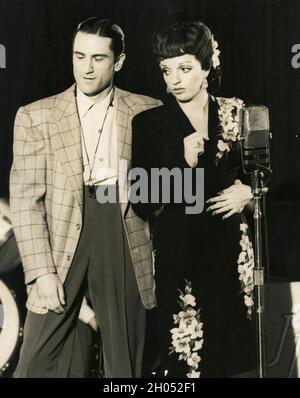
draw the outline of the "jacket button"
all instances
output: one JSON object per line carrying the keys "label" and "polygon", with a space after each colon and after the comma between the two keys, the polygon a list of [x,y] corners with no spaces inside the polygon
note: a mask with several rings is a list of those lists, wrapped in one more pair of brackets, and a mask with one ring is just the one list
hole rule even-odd
{"label": "jacket button", "polygon": [[70,255],[67,255],[67,260],[70,261],[71,257]]}
{"label": "jacket button", "polygon": [[76,224],[77,231],[78,230],[80,230],[81,225],[80,224]]}

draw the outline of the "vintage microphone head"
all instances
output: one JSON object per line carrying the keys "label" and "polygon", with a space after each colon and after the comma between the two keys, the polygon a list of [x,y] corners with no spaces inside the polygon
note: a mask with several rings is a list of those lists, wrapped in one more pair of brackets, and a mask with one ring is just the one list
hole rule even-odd
{"label": "vintage microphone head", "polygon": [[242,109],[242,114],[240,118],[241,124],[242,156],[243,170],[246,173],[250,173],[256,170],[270,170],[270,152],[269,141],[271,137],[270,131],[268,107],[261,105],[252,105]]}

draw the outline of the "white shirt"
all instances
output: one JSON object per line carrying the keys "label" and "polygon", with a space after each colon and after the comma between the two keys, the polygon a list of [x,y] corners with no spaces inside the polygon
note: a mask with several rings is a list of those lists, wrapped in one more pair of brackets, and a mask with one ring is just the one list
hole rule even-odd
{"label": "white shirt", "polygon": [[[114,107],[110,106],[111,98],[113,94],[112,89],[104,99],[100,99],[96,97],[91,98],[82,93],[77,85],[77,104],[82,131],[81,137],[83,158],[84,173],[83,174],[84,184],[91,185],[91,180],[94,185],[105,184],[113,184],[116,182],[118,173],[118,141]],[[92,170],[90,181],[90,170]]]}

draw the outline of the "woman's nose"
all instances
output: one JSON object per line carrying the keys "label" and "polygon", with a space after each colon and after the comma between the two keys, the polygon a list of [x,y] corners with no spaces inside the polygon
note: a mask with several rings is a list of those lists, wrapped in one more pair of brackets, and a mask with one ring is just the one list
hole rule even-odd
{"label": "woman's nose", "polygon": [[171,80],[173,85],[177,85],[180,81],[180,78],[178,72],[174,72],[172,75],[172,79]]}

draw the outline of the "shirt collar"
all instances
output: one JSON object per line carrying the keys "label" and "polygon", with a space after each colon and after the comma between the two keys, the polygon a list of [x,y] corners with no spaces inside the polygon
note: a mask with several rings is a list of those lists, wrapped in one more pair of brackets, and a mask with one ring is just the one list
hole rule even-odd
{"label": "shirt collar", "polygon": [[100,95],[92,97],[90,97],[86,95],[80,90],[78,86],[77,86],[76,90],[77,96],[77,105],[80,118],[81,120],[96,103],[98,108],[98,109],[103,107],[103,109],[107,109],[108,106],[111,100],[111,99],[113,88],[112,88],[104,99],[98,98],[101,96]]}

